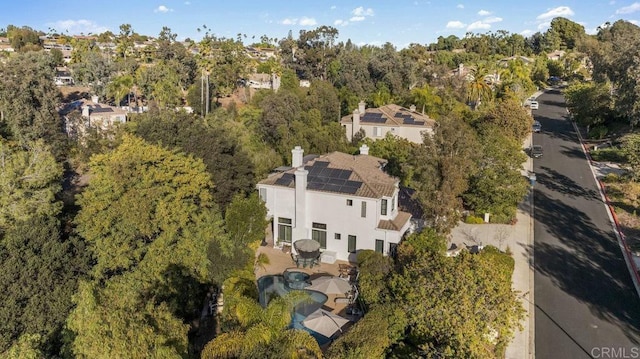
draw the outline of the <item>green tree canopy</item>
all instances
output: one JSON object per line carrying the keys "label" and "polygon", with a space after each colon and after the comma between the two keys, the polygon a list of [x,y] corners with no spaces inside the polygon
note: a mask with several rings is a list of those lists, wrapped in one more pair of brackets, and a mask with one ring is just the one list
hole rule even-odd
{"label": "green tree canopy", "polygon": [[207,121],[183,112],[163,112],[152,112],[141,115],[134,121],[132,128],[134,133],[151,143],[155,143],[184,151],[203,160],[207,171],[215,184],[211,189],[214,201],[224,210],[235,194],[240,193],[247,194],[255,188],[254,166],[246,152],[241,146],[236,138],[217,121],[211,121],[211,126]]}
{"label": "green tree canopy", "polygon": [[77,306],[69,318],[68,325],[75,333],[73,348],[75,355],[91,357],[174,357],[187,355],[187,328],[182,322],[189,320],[199,308],[211,278],[208,250],[215,241],[222,250],[230,246],[219,244],[227,240],[222,228],[221,218],[210,192],[212,184],[202,161],[146,142],[133,136],[125,135],[122,143],[114,152],[93,156],[90,165],[91,181],[78,200],[81,209],[76,218],[78,232],[87,242],[95,261],[92,281],[83,283],[75,300]]}
{"label": "green tree canopy", "polygon": [[55,216],[34,215],[29,218],[14,222],[0,239],[0,291],[3,295],[0,300],[0,352],[7,349],[11,343],[24,335],[37,334],[41,340],[37,346],[50,356],[56,355],[60,349],[61,341],[61,332],[66,318],[72,307],[71,297],[77,288],[77,281],[86,275],[89,268],[89,257],[82,242],[78,238],[72,237],[64,239],[61,233],[60,223]]}
{"label": "green tree canopy", "polygon": [[58,106],[60,98],[60,91],[54,84],[53,79],[55,66],[51,55],[43,52],[31,52],[13,56],[5,63],[0,64],[0,75],[3,79],[0,83],[0,136],[16,140],[23,145],[27,142],[42,139],[51,149],[57,158],[61,158],[65,151],[65,138],[62,129],[62,122],[58,112]]}
{"label": "green tree canopy", "polygon": [[27,143],[23,146],[11,141],[0,140],[0,196],[0,228],[11,226],[16,221],[25,220],[33,216],[57,216],[62,205],[55,201],[55,196],[61,188],[60,184],[62,173],[62,168],[55,160],[42,140]]}
{"label": "green tree canopy", "polygon": [[425,218],[435,228],[440,232],[447,232],[457,223],[462,204],[461,195],[468,189],[468,180],[477,170],[477,159],[481,154],[481,149],[476,135],[472,128],[459,118],[450,116],[441,118],[438,122],[433,135],[427,134],[423,135],[423,144],[416,148],[408,163],[412,176],[410,184],[416,189],[416,198],[423,207]]}
{"label": "green tree canopy", "polygon": [[442,253],[431,251],[414,250],[408,251],[400,246],[398,259],[402,266],[390,283],[393,294],[398,298],[403,298],[402,306],[408,317],[408,336],[406,342],[418,348],[420,353],[429,357],[452,358],[490,358],[501,357],[506,346],[511,339],[514,328],[522,318],[523,311],[515,293],[511,288],[511,275],[513,271],[513,259],[495,250],[489,250],[484,254],[472,255],[465,251],[456,257],[447,257]]}

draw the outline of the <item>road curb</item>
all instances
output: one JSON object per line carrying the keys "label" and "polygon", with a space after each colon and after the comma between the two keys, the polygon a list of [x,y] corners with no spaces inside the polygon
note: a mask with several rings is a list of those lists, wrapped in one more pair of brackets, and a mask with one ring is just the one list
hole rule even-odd
{"label": "road curb", "polygon": [[599,188],[600,193],[606,208],[607,208],[609,217],[613,225],[615,234],[622,252],[636,290],[637,295],[640,297],[640,274],[633,258],[633,256],[628,245],[617,216],[609,198],[607,194],[605,185],[597,176],[593,164],[593,160],[587,148],[584,143],[583,139],[575,121],[571,121],[576,133],[594,178]]}

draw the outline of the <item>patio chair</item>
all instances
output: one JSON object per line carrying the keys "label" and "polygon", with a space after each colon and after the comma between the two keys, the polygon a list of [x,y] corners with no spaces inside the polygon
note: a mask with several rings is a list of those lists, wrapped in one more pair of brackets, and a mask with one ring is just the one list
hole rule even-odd
{"label": "patio chair", "polygon": [[291,257],[293,261],[296,265],[297,268],[299,268],[300,264],[300,260],[299,256],[292,253],[291,252]]}

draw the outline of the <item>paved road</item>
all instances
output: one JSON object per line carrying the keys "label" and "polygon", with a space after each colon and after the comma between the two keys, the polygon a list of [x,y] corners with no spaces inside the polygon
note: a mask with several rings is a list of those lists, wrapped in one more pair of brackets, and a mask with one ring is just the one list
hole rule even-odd
{"label": "paved road", "polygon": [[534,111],[534,116],[542,125],[542,132],[534,135],[533,142],[544,147],[544,156],[534,161],[534,167],[537,177],[534,194],[535,314],[535,350],[537,358],[640,358],[640,303],[589,166],[584,156],[571,123],[564,118],[565,112],[563,97],[558,91],[550,91],[537,98],[541,108]]}

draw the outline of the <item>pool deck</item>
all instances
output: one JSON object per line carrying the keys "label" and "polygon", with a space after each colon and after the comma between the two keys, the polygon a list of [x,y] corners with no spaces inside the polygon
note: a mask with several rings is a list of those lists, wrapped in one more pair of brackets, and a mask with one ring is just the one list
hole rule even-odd
{"label": "pool deck", "polygon": [[[262,268],[256,267],[255,271],[256,279],[266,275],[279,275],[288,269],[304,272],[310,275],[310,280],[325,276],[339,276],[340,272],[340,264],[347,264],[354,265],[353,263],[337,260],[334,264],[322,263],[311,268],[297,268],[291,257],[290,253],[283,252],[283,250],[274,247],[268,240],[267,245],[259,247],[257,254],[265,254],[269,259],[269,263]],[[344,317],[348,319],[352,319],[350,315],[346,315],[347,303],[335,302],[336,297],[343,297],[343,295],[327,294],[328,300],[322,308],[326,310]]]}

